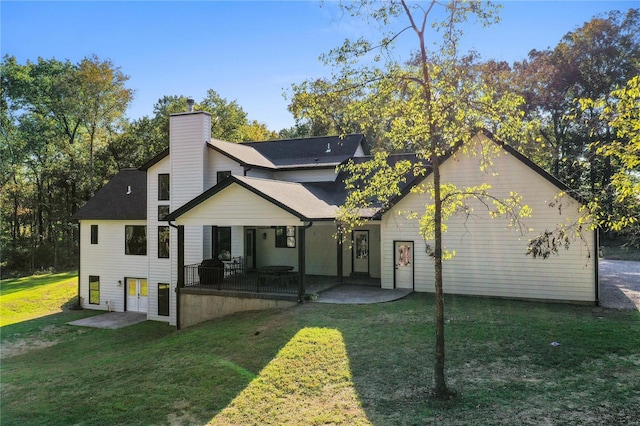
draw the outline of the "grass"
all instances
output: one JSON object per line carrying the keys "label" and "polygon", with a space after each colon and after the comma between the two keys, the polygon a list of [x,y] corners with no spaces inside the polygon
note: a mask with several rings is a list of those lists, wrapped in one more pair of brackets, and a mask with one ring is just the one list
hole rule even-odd
{"label": "grass", "polygon": [[12,324],[62,311],[64,306],[77,296],[77,275],[74,271],[54,274],[47,274],[0,281],[0,327]]}
{"label": "grass", "polygon": [[164,323],[147,322],[115,331],[66,326],[66,321],[93,312],[66,312],[2,327],[2,346],[22,339],[41,338],[44,330],[54,329],[56,344],[9,354],[2,359],[1,413],[3,425],[198,424],[230,425],[267,424],[366,424],[383,425],[462,424],[631,424],[640,410],[640,313],[598,309],[591,307],[448,296],[446,300],[447,375],[449,385],[459,393],[456,399],[441,403],[430,398],[434,336],[434,301],[432,295],[418,294],[393,303],[370,305],[329,305],[309,303],[291,309],[237,314],[177,332]]}

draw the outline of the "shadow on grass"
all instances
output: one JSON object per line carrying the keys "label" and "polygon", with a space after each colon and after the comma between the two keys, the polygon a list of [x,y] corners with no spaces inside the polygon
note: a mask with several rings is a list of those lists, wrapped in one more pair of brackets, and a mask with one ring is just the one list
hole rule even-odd
{"label": "shadow on grass", "polygon": [[[322,407],[324,396],[334,388],[361,415],[362,423],[385,424],[468,424],[471,418],[476,424],[524,423],[607,424],[607,419],[589,410],[605,403],[609,414],[619,409],[640,409],[637,397],[640,374],[634,364],[640,356],[640,314],[595,309],[591,307],[446,296],[447,379],[459,398],[439,404],[428,397],[433,383],[434,319],[434,296],[421,294],[394,302],[375,305],[336,305],[306,304],[291,309],[242,313],[201,324],[178,332],[167,324],[150,321],[118,330],[88,329],[54,346],[3,361],[3,386],[2,411],[5,424],[203,424],[236,405],[231,402],[247,393],[256,404],[272,401],[277,392],[296,401],[290,408],[311,400],[311,411]],[[308,329],[328,329],[332,332],[312,339],[299,332]],[[326,338],[326,344],[315,342]]]}
{"label": "shadow on grass", "polygon": [[[359,317],[335,327],[343,333],[352,369],[355,386],[367,416],[375,424],[468,424],[470,409],[478,424],[499,424],[512,419],[515,423],[520,411],[533,407],[530,418],[526,413],[521,424],[537,424],[552,419],[570,424],[582,424],[592,408],[589,400],[624,408],[634,397],[628,388],[640,378],[634,363],[640,353],[640,314],[598,309],[591,306],[490,299],[447,295],[445,305],[446,367],[447,384],[459,395],[451,401],[441,402],[431,398],[435,349],[435,301],[431,294],[415,294],[402,301],[361,308]],[[566,405],[575,406],[575,411],[566,410]],[[630,372],[624,378],[620,371]],[[611,370],[617,375],[611,380]],[[557,411],[563,414],[546,415]]]}
{"label": "shadow on grass", "polygon": [[72,298],[69,302],[64,304],[61,308],[63,308],[63,312],[56,313],[3,326],[0,327],[0,341],[4,342],[13,340],[17,338],[27,338],[34,333],[38,333],[48,328],[65,325],[69,322],[103,313],[103,311],[83,310],[68,310],[64,308],[76,298]]}
{"label": "shadow on grass", "polygon": [[[175,328],[165,323],[150,321],[116,330],[66,326],[74,335],[51,346],[3,361],[3,385],[13,389],[1,399],[3,423],[12,424],[204,424],[223,408],[251,382],[293,335],[288,327],[269,324],[273,312],[256,312],[221,319],[176,332]],[[65,324],[74,315],[87,315],[86,311],[64,313],[68,317],[51,316],[52,324]],[[24,323],[14,327],[11,331],[20,333],[28,326]],[[34,327],[45,323],[43,318],[32,322]],[[51,394],[60,396],[52,401]]]}
{"label": "shadow on grass", "polygon": [[0,281],[0,295],[6,295],[25,290],[29,290],[48,285],[57,282],[77,278],[77,272],[74,271],[59,273],[38,275],[12,279],[7,279]]}

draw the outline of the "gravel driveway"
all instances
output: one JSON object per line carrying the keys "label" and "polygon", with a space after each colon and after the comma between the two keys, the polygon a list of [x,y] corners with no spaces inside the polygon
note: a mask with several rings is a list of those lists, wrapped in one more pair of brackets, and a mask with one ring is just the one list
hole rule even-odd
{"label": "gravel driveway", "polygon": [[629,309],[640,310],[640,261],[601,260],[599,263],[600,279],[600,302],[602,307],[621,309]]}

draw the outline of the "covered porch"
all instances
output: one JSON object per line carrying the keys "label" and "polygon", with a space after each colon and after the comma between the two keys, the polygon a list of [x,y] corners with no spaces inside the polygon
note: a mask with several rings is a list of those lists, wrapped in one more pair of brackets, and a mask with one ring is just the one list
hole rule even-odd
{"label": "covered porch", "polygon": [[322,276],[324,283],[338,284],[353,275],[363,278],[380,278],[379,225],[375,224],[346,237],[346,243],[340,238],[341,228],[335,222],[337,207],[320,200],[301,185],[288,182],[276,182],[232,176],[170,214],[167,218],[177,231],[176,275],[177,281],[177,310],[190,309],[200,310],[209,309],[203,302],[182,304],[183,295],[215,295],[219,297],[231,297],[302,302],[307,294],[319,291],[312,285],[319,281],[313,277]]}

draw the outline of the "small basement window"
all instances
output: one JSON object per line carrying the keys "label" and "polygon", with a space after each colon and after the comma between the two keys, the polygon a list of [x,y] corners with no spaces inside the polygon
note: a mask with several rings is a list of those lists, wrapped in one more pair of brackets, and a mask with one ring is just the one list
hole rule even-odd
{"label": "small basement window", "polygon": [[170,312],[169,313],[170,303],[170,285],[167,283],[158,283],[158,316],[169,316]]}
{"label": "small basement window", "polygon": [[100,280],[99,276],[93,276],[89,275],[89,304],[100,305]]}

